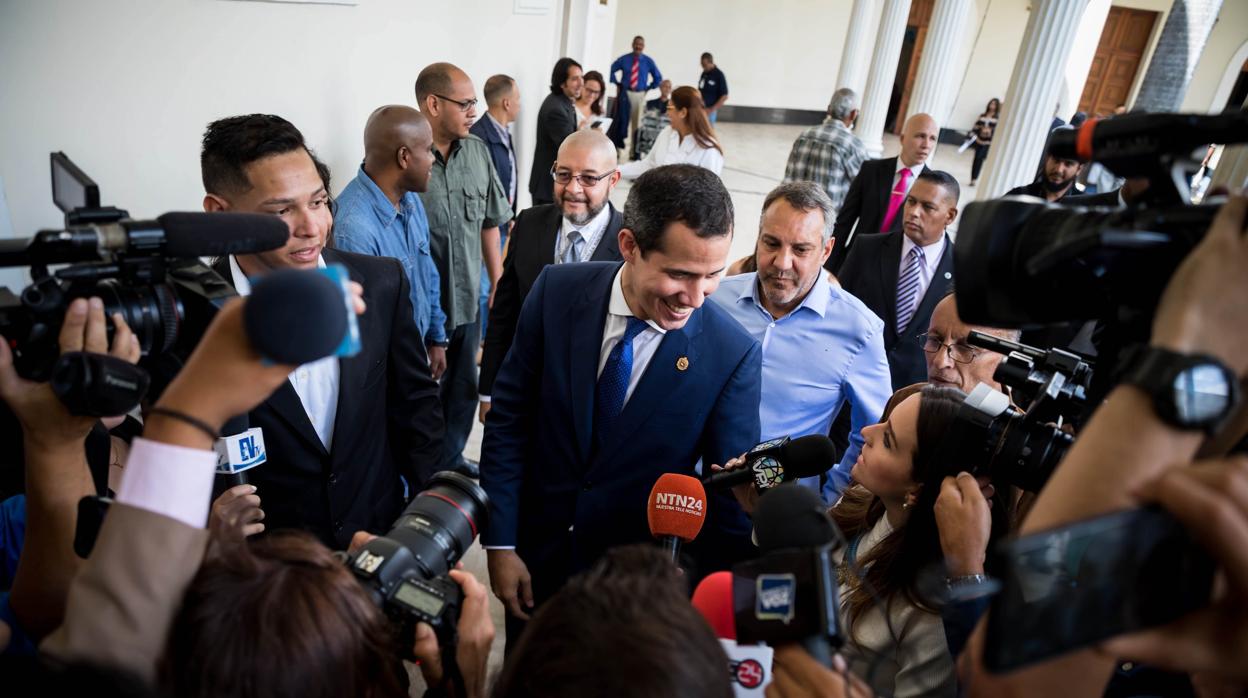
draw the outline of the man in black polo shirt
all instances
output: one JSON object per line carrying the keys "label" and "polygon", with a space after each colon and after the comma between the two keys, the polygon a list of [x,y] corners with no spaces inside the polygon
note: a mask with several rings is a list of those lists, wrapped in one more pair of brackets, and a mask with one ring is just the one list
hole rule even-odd
{"label": "man in black polo shirt", "polygon": [[717,110],[726,102],[728,95],[728,87],[723,73],[715,64],[711,53],[705,51],[701,56],[701,64],[703,71],[699,80],[698,86],[702,96],[709,120],[714,124],[717,120]]}

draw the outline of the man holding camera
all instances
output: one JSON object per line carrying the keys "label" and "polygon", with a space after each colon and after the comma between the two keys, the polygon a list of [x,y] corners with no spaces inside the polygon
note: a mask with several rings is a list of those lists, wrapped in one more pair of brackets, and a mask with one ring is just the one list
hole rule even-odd
{"label": "man holding camera", "polygon": [[248,474],[263,499],[266,528],[305,527],[332,548],[345,548],[354,530],[385,531],[399,514],[408,495],[418,491],[436,467],[443,431],[441,408],[412,308],[407,277],[398,261],[323,248],[332,223],[328,191],[300,131],[278,116],[256,114],[222,119],[210,124],[204,136],[201,164],[205,189],[204,210],[264,213],[279,216],[290,227],[290,238],[283,248],[261,253],[219,258],[212,267],[244,296],[250,293],[252,277],[283,268],[315,269],[332,263],[345,266],[352,280],[364,285],[364,299],[372,311],[358,320],[362,349],[355,357],[329,357],[300,367],[266,401],[250,412],[250,426],[263,429],[268,461]]}

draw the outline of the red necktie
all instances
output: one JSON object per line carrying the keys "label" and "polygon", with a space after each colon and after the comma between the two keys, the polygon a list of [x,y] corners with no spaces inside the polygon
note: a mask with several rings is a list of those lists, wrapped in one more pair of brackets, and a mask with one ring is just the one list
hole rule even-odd
{"label": "red necktie", "polygon": [[912,173],[909,168],[903,168],[899,173],[899,178],[897,183],[891,193],[886,213],[879,232],[888,232],[905,199],[907,192],[907,183]]}
{"label": "red necktie", "polygon": [[639,56],[635,56],[630,75],[630,86],[631,90],[636,91],[638,90],[639,76],[639,62],[640,58]]}

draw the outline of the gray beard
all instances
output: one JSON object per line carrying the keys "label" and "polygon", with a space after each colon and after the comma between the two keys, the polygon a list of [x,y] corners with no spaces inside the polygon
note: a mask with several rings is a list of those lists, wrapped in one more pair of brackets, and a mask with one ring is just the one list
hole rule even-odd
{"label": "gray beard", "polygon": [[605,199],[597,208],[588,207],[585,213],[580,215],[571,216],[564,214],[564,217],[575,226],[583,226],[587,224],[592,220],[604,209],[607,204]]}

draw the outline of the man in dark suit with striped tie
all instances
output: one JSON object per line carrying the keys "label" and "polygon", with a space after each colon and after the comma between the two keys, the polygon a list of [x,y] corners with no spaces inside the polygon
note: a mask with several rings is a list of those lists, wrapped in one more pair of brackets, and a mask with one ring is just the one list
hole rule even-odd
{"label": "man in dark suit with striped tie", "polygon": [[847,258],[839,279],[843,288],[861,300],[885,322],[885,342],[894,390],[926,379],[926,357],[917,336],[927,330],[934,307],[953,287],[953,244],[945,229],[956,220],[960,190],[955,178],[943,171],[929,170],[919,174],[906,197],[902,214],[902,235],[879,233],[860,236]]}

